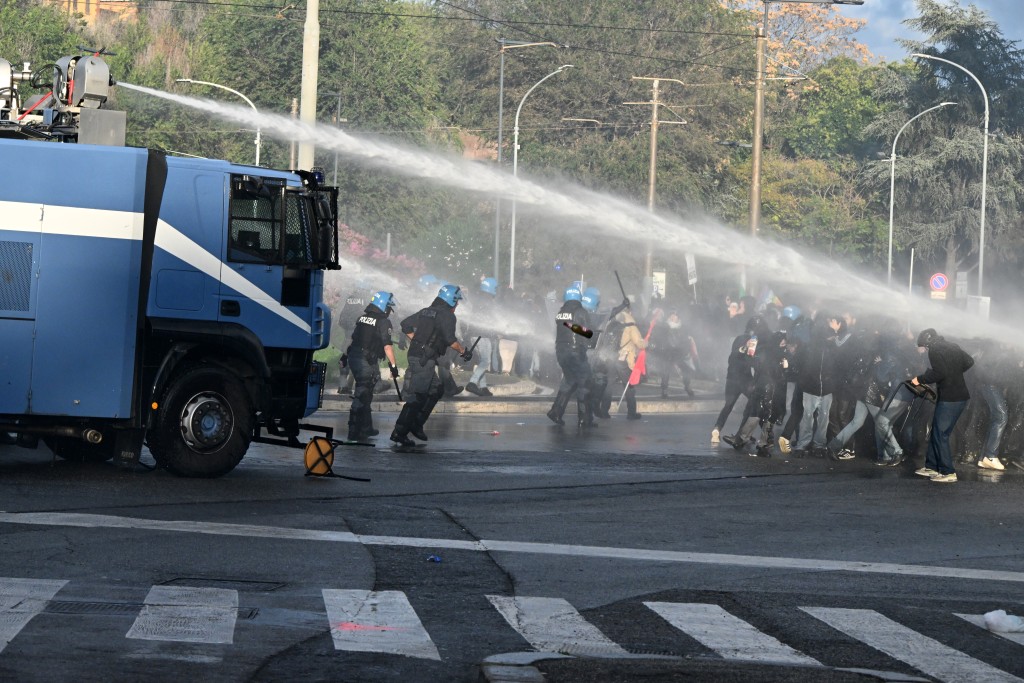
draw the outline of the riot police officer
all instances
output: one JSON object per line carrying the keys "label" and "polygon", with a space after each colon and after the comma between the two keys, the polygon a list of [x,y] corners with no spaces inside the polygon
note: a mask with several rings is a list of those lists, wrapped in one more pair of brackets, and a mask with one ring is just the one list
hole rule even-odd
{"label": "riot police officer", "polygon": [[618,313],[629,306],[629,302],[626,298],[620,305],[605,313],[597,312],[601,302],[600,291],[595,287],[588,287],[584,290],[581,300],[583,307],[588,313],[596,335],[591,345],[595,352],[590,355],[592,378],[588,398],[593,416],[605,419],[611,418],[609,411],[611,399],[608,389],[610,371],[617,361],[619,338],[621,334],[621,325],[615,320]]}
{"label": "riot police officer", "polygon": [[362,441],[379,433],[372,425],[371,405],[375,387],[380,378],[379,361],[387,357],[392,378],[398,378],[398,370],[392,344],[392,324],[389,317],[397,303],[392,293],[378,290],[355,323],[347,353],[348,366],[355,380],[349,418],[348,437],[349,441]]}
{"label": "riot police officer", "polygon": [[453,284],[444,284],[430,305],[401,321],[401,331],[410,339],[407,371],[409,392],[390,439],[400,446],[411,446],[416,444],[408,438],[409,434],[425,442],[427,437],[423,430],[425,423],[444,391],[443,384],[438,374],[438,359],[451,347],[468,362],[472,359],[472,353],[463,347],[456,337],[456,322],[455,309],[463,296],[459,287]]}
{"label": "riot police officer", "polygon": [[[360,280],[356,285],[354,290],[347,296],[338,316],[338,327],[344,333],[351,334],[358,319],[368,304],[366,293],[370,286],[367,282]],[[354,377],[348,366],[347,352],[339,358],[339,394],[347,394],[351,392],[353,387]]]}
{"label": "riot police officer", "polygon": [[563,304],[555,317],[555,347],[556,359],[562,371],[562,378],[557,395],[551,408],[547,413],[547,417],[560,426],[564,424],[563,415],[569,401],[575,396],[577,401],[578,423],[580,427],[594,425],[593,414],[588,399],[588,394],[592,375],[587,356],[590,340],[584,336],[573,331],[573,327],[584,330],[589,330],[591,326],[589,316],[582,303],[582,292],[581,283],[576,282],[566,288],[563,298]]}

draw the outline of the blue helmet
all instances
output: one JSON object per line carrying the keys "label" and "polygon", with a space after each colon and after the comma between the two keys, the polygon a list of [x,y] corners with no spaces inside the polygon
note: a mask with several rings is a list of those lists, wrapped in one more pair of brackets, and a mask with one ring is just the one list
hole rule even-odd
{"label": "blue helmet", "polygon": [[384,291],[378,291],[373,296],[370,303],[386,314],[389,314],[398,305],[392,293]]}
{"label": "blue helmet", "polygon": [[420,288],[424,290],[430,289],[433,286],[440,280],[434,276],[429,274],[425,274],[420,277],[418,283]]}
{"label": "blue helmet", "polygon": [[445,284],[440,289],[437,296],[450,306],[455,307],[458,301],[463,298],[460,287],[453,284]]}
{"label": "blue helmet", "polygon": [[600,293],[598,289],[594,287],[589,287],[582,293],[581,302],[584,308],[585,309],[590,312],[595,312],[600,304]]}
{"label": "blue helmet", "polygon": [[481,280],[480,289],[484,292],[488,294],[495,295],[497,294],[497,280],[492,277],[488,277]]}
{"label": "blue helmet", "polygon": [[784,317],[794,321],[799,318],[803,314],[800,308],[794,305],[790,305],[783,308],[781,315]]}
{"label": "blue helmet", "polygon": [[566,302],[575,300],[579,302],[582,298],[582,292],[578,282],[575,282],[565,289],[563,300]]}

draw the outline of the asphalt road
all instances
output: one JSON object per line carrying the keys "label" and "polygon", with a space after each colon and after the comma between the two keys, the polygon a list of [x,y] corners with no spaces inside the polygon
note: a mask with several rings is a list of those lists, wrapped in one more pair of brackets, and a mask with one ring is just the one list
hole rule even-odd
{"label": "asphalt road", "polygon": [[[542,667],[552,681],[630,680],[628,654],[669,656],[667,668],[685,668],[699,680],[727,680],[722,666],[741,666],[737,680],[812,680],[811,673],[851,666],[940,681],[1014,681],[1024,679],[1024,633],[998,635],[969,621],[994,609],[1024,615],[1024,548],[1021,505],[1024,471],[990,476],[965,467],[957,484],[936,484],[915,476],[909,466],[894,470],[867,463],[752,458],[707,443],[711,415],[656,415],[635,423],[618,418],[582,435],[535,415],[438,415],[428,424],[429,444],[412,452],[396,452],[385,445],[394,415],[378,415],[378,448],[339,447],[335,470],[372,481],[305,477],[301,452],[257,444],[233,473],[217,480],[182,480],[167,473],[53,461],[47,450],[0,449],[0,680],[25,681],[282,681],[479,681],[482,660],[500,653],[559,651],[579,658]],[[342,429],[347,415],[326,413],[316,416]]]}

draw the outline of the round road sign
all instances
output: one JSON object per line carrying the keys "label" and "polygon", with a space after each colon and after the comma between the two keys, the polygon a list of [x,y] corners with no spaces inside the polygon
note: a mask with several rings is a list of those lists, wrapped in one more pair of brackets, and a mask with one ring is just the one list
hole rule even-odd
{"label": "round road sign", "polygon": [[944,291],[948,288],[949,281],[948,277],[943,273],[934,273],[930,279],[930,286],[933,291]]}

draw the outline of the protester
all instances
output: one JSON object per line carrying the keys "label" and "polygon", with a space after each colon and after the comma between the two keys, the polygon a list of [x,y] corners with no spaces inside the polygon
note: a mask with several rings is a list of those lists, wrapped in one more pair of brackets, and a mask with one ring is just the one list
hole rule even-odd
{"label": "protester", "polygon": [[628,308],[619,312],[615,318],[623,325],[619,340],[618,364],[620,379],[624,380],[625,387],[623,397],[627,406],[627,419],[638,420],[643,417],[637,410],[637,404],[635,394],[635,385],[630,382],[640,351],[647,347],[647,341],[639,330],[636,321]]}
{"label": "protester", "polygon": [[840,320],[835,316],[828,314],[820,314],[815,320],[810,342],[795,357],[798,386],[803,394],[803,414],[799,428],[799,435],[794,455],[800,457],[807,455],[824,456],[826,452],[826,443],[832,397],[836,385],[835,366],[835,336],[840,327]]}
{"label": "protester", "polygon": [[758,324],[758,320],[752,317],[747,323],[745,332],[735,337],[731,343],[726,373],[725,394],[725,403],[719,414],[711,434],[711,444],[719,443],[721,433],[740,395],[749,396],[753,383],[753,353],[749,348],[749,343]]}
{"label": "protester", "polygon": [[927,349],[930,368],[923,373],[912,378],[911,383],[916,386],[923,384],[936,384],[937,400],[931,427],[931,433],[924,467],[916,470],[916,474],[927,477],[932,481],[942,483],[957,482],[949,440],[954,428],[970,397],[964,375],[974,364],[974,359],[957,345],[947,341],[932,328],[927,328],[918,335],[917,346]]}

